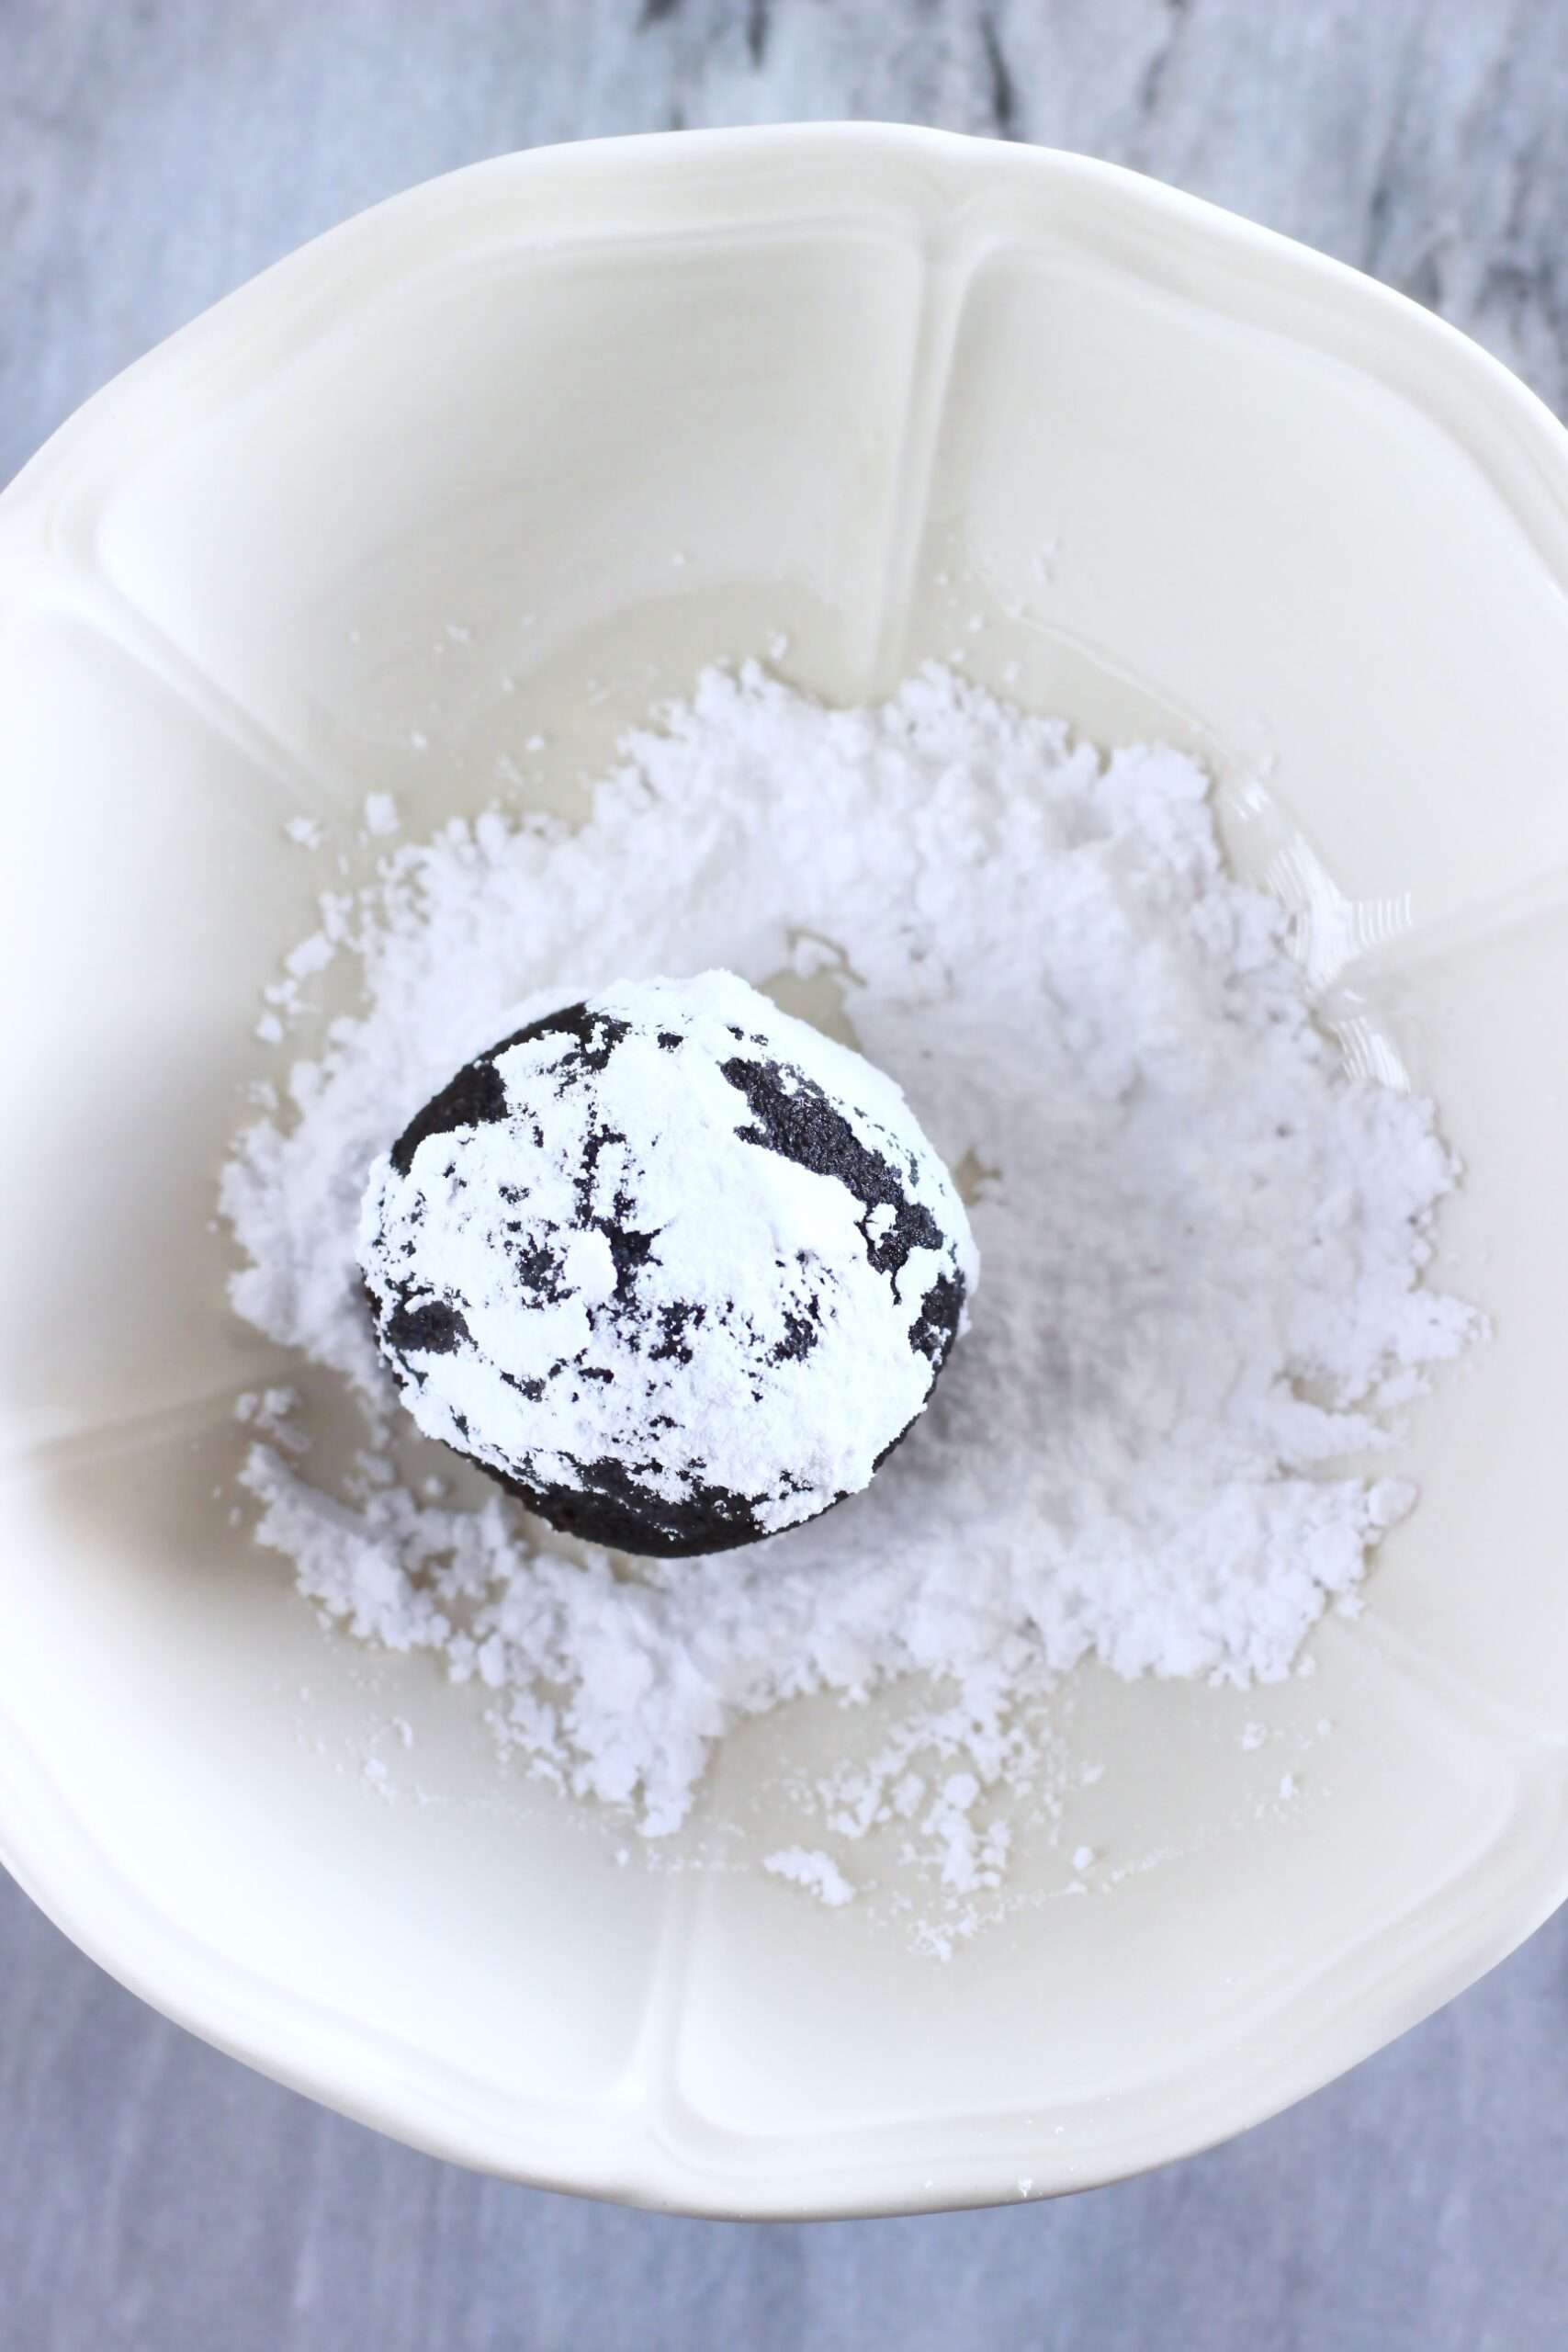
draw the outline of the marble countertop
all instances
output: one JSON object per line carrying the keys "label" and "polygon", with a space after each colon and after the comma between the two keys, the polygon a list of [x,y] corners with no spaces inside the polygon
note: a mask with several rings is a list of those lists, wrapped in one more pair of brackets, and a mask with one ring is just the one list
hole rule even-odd
{"label": "marble countertop", "polygon": [[[113,1986],[0,1880],[0,2339],[28,2352],[498,2352],[744,2346],[746,2352],[1543,2352],[1562,2345],[1568,2301],[1568,1911],[1471,1994],[1341,2083],[1228,2147],[1144,2180],[1052,2206],[888,2222],[752,2226],[671,2221],[514,2189],[412,2154],[277,2089],[189,2040]],[[1559,0],[0,0],[0,481],[97,384],[229,288],[340,217],[429,174],[510,147],[626,130],[844,116],[902,119],[1087,150],[1146,169],[1366,266],[1475,334],[1568,415],[1568,8]]]}

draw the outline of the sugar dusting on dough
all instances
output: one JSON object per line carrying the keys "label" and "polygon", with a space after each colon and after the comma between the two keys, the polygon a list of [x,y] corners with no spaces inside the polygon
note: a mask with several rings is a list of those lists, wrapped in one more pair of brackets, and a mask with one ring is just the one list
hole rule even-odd
{"label": "sugar dusting on dough", "polygon": [[895,1086],[856,1054],[783,1012],[731,973],[625,984],[525,1024],[463,1069],[372,1167],[359,1224],[359,1251],[384,1352],[419,1428],[513,1481],[551,1523],[637,1553],[683,1554],[737,1544],[806,1521],[861,1488],[924,1408],[978,1272],[964,1206]]}

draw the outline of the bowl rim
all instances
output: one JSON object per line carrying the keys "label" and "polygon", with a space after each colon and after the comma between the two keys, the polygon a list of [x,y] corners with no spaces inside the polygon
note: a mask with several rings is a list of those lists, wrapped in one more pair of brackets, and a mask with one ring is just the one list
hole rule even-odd
{"label": "bowl rim", "polygon": [[[1159,248],[1166,266],[1224,250],[1271,318],[1297,340],[1396,384],[1461,444],[1568,594],[1568,431],[1517,377],[1457,329],[1350,266],[1128,168],[1074,153],[893,123],[843,121],[629,135],[503,154],[448,173],[375,205],[277,262],[180,330],[83,404],[0,492],[0,587],[63,528],[62,514],[85,481],[118,476],[135,453],[204,402],[234,349],[269,330],[287,346],[302,319],[337,310],[393,271],[440,256],[456,229],[487,220],[517,234],[564,234],[617,190],[635,189],[638,224],[602,228],[602,243],[641,241],[679,224],[683,159],[696,153],[742,170],[815,172],[843,204],[856,172],[886,160],[921,165],[949,202],[1026,184]],[[271,2077],[429,2153],[531,2184],[689,2213],[739,2218],[884,2214],[988,2203],[998,2197],[998,2157],[959,2151],[916,2192],[908,2177],[879,2188],[852,2166],[834,2171],[825,2143],[803,2160],[784,2145],[772,2173],[741,2177],[703,2168],[644,2112],[604,2118],[582,2146],[540,2107],[521,2120],[505,2100],[389,2036],[235,1967],[152,1904],[77,1816],[40,1756],[0,1704],[0,1860],[67,1937],[152,2007]],[[1529,1862],[1491,1899],[1395,1962],[1357,1968],[1351,1995],[1303,2033],[1281,2036],[1277,2015],[1255,2029],[1267,2050],[1235,2042],[1224,2094],[1147,2097],[1141,2128],[1107,2126],[1100,2153],[1074,2177],[1042,2181],[1035,2194],[1103,2184],[1209,2146],[1282,2109],[1417,2022],[1511,1951],[1568,1896],[1568,1734],[1540,1747]]]}

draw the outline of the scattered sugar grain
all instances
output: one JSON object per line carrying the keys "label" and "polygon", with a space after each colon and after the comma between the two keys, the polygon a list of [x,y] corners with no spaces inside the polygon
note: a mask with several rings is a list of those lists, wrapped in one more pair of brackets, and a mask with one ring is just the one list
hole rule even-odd
{"label": "scattered sugar grain", "polygon": [[829,1855],[820,1850],[792,1847],[775,1850],[763,1858],[763,1870],[810,1893],[828,1908],[844,1907],[855,1899],[856,1891]]}

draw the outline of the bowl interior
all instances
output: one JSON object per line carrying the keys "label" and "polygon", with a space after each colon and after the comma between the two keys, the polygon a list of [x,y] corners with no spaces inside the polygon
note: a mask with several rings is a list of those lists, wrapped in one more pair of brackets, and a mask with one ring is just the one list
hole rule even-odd
{"label": "bowl interior", "polygon": [[[0,502],[0,663],[11,791],[6,1103],[13,1123],[7,1223],[0,1838],[11,1864],[73,1935],[158,2003],[277,2075],[440,2151],[555,2183],[722,2211],[853,2211],[1044,2192],[1176,2155],[1276,2108],[1388,2038],[1506,1950],[1562,1893],[1568,1618],[1561,1599],[1554,1366],[1568,1313],[1568,1264],[1551,1214],[1568,1188],[1568,1117],[1543,1045],[1568,971],[1568,462],[1551,420],[1480,354],[1382,290],[1242,224],[1103,166],[919,134],[840,130],[642,141],[505,160],[382,207],[249,287],[90,404]],[[474,1695],[324,1633],[233,1510],[234,1394],[296,1369],[227,1312],[212,1187],[251,1080],[277,1063],[252,1035],[260,988],[311,920],[311,871],[281,828],[303,809],[353,836],[365,793],[390,788],[415,833],[508,787],[569,810],[620,731],[712,659],[769,652],[785,675],[832,699],[874,696],[933,654],[1105,740],[1158,732],[1212,763],[1235,857],[1290,899],[1348,1054],[1436,1096],[1469,1179],[1443,1222],[1439,1275],[1495,1317],[1494,1341],[1419,1408],[1389,1466],[1421,1481],[1420,1511],[1384,1545],[1362,1622],[1321,1630],[1310,1677],[1254,1694],[1081,1677],[1061,1697],[1059,1836],[1023,1857],[1010,1915],[943,1964],[917,1953],[892,1902],[828,1915],[750,1865],[789,1830],[768,1794],[779,1763],[873,1738],[877,1714],[812,1704],[746,1727],[721,1755],[707,1815],[747,1823],[724,1868],[682,1871],[705,1823],[651,1866],[637,1837],[500,1769]],[[1087,1898],[1068,1899],[1077,1846],[1102,1857]]]}

